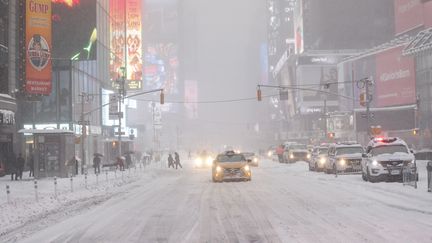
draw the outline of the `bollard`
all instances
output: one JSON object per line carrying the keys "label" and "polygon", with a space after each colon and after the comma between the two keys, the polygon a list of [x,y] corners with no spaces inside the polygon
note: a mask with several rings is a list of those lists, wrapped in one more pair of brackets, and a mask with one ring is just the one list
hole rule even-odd
{"label": "bollard", "polygon": [[108,182],[108,172],[107,170],[105,174],[106,176],[106,182]]}
{"label": "bollard", "polygon": [[54,177],[54,187],[55,199],[57,199],[57,179],[58,178]]}
{"label": "bollard", "polygon": [[71,191],[72,193],[73,191],[73,178],[71,175],[70,179]]}
{"label": "bollard", "polygon": [[98,185],[98,177],[99,173],[96,173],[96,185]]}
{"label": "bollard", "polygon": [[85,173],[84,177],[85,175],[85,188],[87,189],[88,188],[87,179],[87,173]]}
{"label": "bollard", "polygon": [[37,201],[38,203],[38,186],[36,178],[34,181],[35,196],[36,203]]}
{"label": "bollard", "polygon": [[6,185],[7,200],[7,203],[10,203],[10,189],[9,185]]}
{"label": "bollard", "polygon": [[432,192],[432,161],[429,161],[427,165],[427,174],[428,188],[428,192]]}

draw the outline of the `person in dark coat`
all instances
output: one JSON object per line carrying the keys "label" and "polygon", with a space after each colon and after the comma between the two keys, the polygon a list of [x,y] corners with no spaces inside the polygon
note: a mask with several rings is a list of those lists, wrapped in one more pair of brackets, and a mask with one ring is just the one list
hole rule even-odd
{"label": "person in dark coat", "polygon": [[34,156],[35,155],[31,154],[29,159],[28,164],[30,172],[29,173],[29,177],[35,176],[34,175]]}
{"label": "person in dark coat", "polygon": [[169,154],[168,161],[168,168],[171,168],[171,165],[174,169],[174,160],[171,154]]}
{"label": "person in dark coat", "polygon": [[182,166],[180,162],[179,154],[176,152],[175,153],[175,161],[176,169],[177,169],[179,165],[181,169],[182,167]]}
{"label": "person in dark coat", "polygon": [[7,169],[9,172],[11,176],[11,180],[17,180],[17,167],[18,167],[16,163],[16,158],[14,154],[12,153],[7,155]]}
{"label": "person in dark coat", "polygon": [[16,160],[17,168],[17,172],[16,177],[19,177],[22,181],[22,176],[24,168],[25,163],[25,159],[23,157],[21,153],[20,152]]}
{"label": "person in dark coat", "polygon": [[117,166],[119,167],[120,171],[123,171],[124,169],[124,161],[122,157],[117,157]]}
{"label": "person in dark coat", "polygon": [[100,174],[100,170],[101,160],[100,156],[96,155],[95,154],[93,161],[93,165],[95,173],[96,174]]}
{"label": "person in dark coat", "polygon": [[130,167],[132,163],[132,159],[130,153],[127,153],[125,157],[126,161],[126,168],[130,168]]}

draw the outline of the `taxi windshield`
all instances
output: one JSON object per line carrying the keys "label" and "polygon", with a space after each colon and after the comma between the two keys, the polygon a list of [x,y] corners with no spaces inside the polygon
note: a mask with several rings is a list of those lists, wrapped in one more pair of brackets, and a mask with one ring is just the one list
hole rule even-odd
{"label": "taxi windshield", "polygon": [[320,148],[318,153],[321,154],[327,154],[328,152],[328,148]]}
{"label": "taxi windshield", "polygon": [[236,155],[219,155],[217,159],[218,162],[237,162],[244,161],[246,160],[244,156],[239,154],[234,154]]}
{"label": "taxi windshield", "polygon": [[372,148],[371,153],[374,156],[382,154],[387,154],[402,153],[408,153],[408,150],[406,146],[402,145],[384,145],[380,146]]}

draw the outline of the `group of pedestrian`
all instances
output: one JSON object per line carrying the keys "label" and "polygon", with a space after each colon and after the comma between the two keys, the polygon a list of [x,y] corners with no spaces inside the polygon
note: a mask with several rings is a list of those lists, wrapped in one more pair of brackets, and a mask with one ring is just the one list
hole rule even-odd
{"label": "group of pedestrian", "polygon": [[[11,177],[11,180],[18,180],[18,179],[22,180],[24,170],[26,162],[24,158],[20,152],[17,158],[13,153],[12,153],[7,160],[8,169],[10,173]],[[34,162],[33,155],[31,155],[28,161],[27,165],[29,169],[29,177],[35,176],[34,175]]]}
{"label": "group of pedestrian", "polygon": [[174,154],[174,159],[171,153],[169,154],[168,159],[168,168],[173,168],[178,169],[178,167],[182,168],[182,166],[180,162],[180,158],[178,153],[176,151]]}

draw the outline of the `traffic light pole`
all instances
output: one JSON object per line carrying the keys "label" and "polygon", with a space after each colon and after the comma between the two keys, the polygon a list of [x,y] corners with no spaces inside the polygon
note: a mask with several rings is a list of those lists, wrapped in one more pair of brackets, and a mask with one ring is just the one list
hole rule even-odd
{"label": "traffic light pole", "polygon": [[367,132],[368,140],[371,136],[371,131],[370,110],[371,96],[369,92],[370,81],[371,80],[367,79],[365,81],[366,102],[366,110],[367,128]]}

